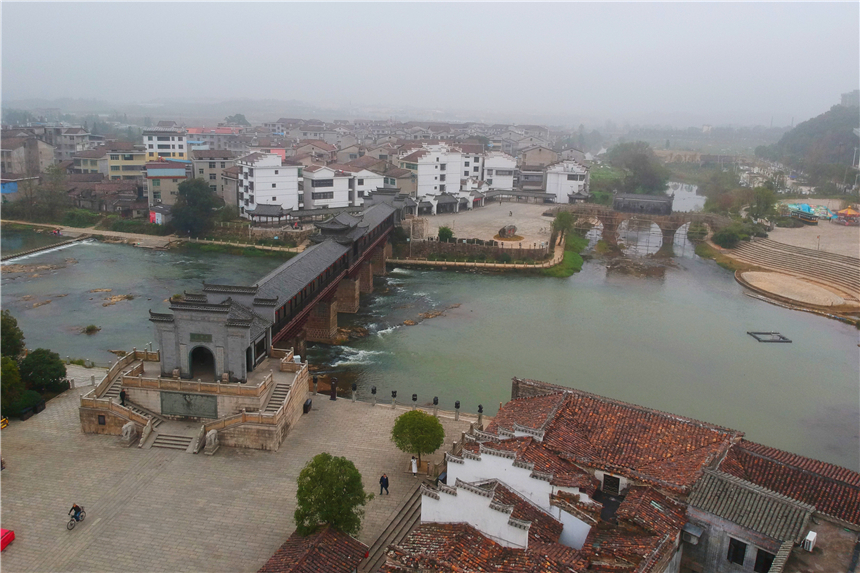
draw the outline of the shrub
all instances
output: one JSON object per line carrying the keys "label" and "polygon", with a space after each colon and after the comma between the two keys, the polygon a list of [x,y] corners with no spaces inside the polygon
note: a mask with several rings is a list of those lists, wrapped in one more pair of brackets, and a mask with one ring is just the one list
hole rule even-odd
{"label": "shrub", "polygon": [[511,262],[512,258],[510,254],[508,253],[503,253],[497,257],[497,259],[500,263],[504,263],[506,264]]}
{"label": "shrub", "polygon": [[731,226],[730,226],[716,232],[712,237],[712,241],[719,246],[725,248],[735,248],[741,240],[741,235],[739,231]]}
{"label": "shrub", "polygon": [[805,225],[799,220],[794,218],[788,217],[780,217],[775,219],[774,223],[776,227],[787,228],[799,228]]}
{"label": "shrub", "polygon": [[18,401],[25,391],[25,386],[21,380],[17,362],[8,356],[2,356],[2,367],[0,381],[0,386],[2,386],[2,396],[0,402],[3,406]]}
{"label": "shrub", "polygon": [[8,404],[4,403],[2,405],[2,410],[4,415],[15,417],[20,416],[23,410],[36,406],[44,400],[39,393],[32,390],[25,390],[19,399]]}
{"label": "shrub", "polygon": [[438,236],[440,242],[446,242],[453,238],[454,234],[452,229],[446,226],[441,226],[438,230]]}
{"label": "shrub", "polygon": [[41,348],[32,352],[21,361],[20,371],[22,379],[28,389],[40,391],[57,392],[68,388],[68,382],[63,389],[61,382],[67,374],[65,366],[57,353]]}
{"label": "shrub", "polygon": [[95,225],[101,218],[100,214],[84,209],[71,209],[64,214],[61,224],[74,227],[89,227]]}

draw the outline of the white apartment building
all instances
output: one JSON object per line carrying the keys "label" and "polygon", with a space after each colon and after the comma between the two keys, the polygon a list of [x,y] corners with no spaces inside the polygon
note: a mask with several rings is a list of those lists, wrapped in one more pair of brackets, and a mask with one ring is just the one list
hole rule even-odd
{"label": "white apartment building", "polygon": [[555,203],[570,203],[575,202],[574,196],[578,195],[582,198],[588,195],[588,168],[574,161],[563,161],[547,167],[545,176],[546,186],[546,192],[555,196]]}
{"label": "white apartment building", "polygon": [[491,151],[484,156],[483,163],[483,179],[491,189],[508,190],[512,190],[514,186],[514,174],[516,167],[516,159],[508,154],[498,151]]}
{"label": "white apartment building", "polygon": [[[445,193],[458,193],[460,189],[460,181],[464,176],[464,157],[458,148],[442,144],[426,144],[421,148],[400,158],[398,162],[401,168],[410,170],[417,175],[416,194],[418,198]],[[473,167],[470,160],[469,173]]]}
{"label": "white apartment building", "polygon": [[384,175],[366,169],[347,165],[337,165],[339,170],[351,176],[352,180],[349,184],[349,204],[352,206],[360,206],[364,204],[364,198],[370,193],[375,191],[379,188],[385,187]]}
{"label": "white apartment building", "polygon": [[304,184],[303,189],[303,208],[307,210],[312,209],[347,207],[351,205],[350,195],[354,193],[354,180],[351,174],[346,172],[319,165],[312,165],[304,168],[303,173]]}
{"label": "white apartment building", "polygon": [[157,128],[148,128],[143,131],[143,143],[146,148],[147,156],[147,161],[158,161],[159,158],[170,159],[189,160],[189,153],[187,137],[185,130],[174,128]]}
{"label": "white apartment building", "polygon": [[240,168],[238,188],[238,198],[240,213],[244,218],[249,218],[247,212],[255,210],[258,205],[269,205],[278,206],[285,210],[296,210],[300,207],[299,188],[299,177],[300,167],[293,165],[282,165],[280,156],[275,154],[253,153],[236,160],[235,165]]}

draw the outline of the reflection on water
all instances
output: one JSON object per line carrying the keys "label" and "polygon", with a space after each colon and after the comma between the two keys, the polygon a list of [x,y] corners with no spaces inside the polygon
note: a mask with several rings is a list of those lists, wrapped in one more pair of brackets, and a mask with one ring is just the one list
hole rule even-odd
{"label": "reflection on water", "polygon": [[675,182],[669,182],[669,188],[667,193],[674,194],[673,209],[674,212],[683,212],[700,211],[703,209],[706,198],[697,194],[698,190],[697,185],[686,184]]}
{"label": "reflection on water", "polygon": [[66,236],[56,236],[49,233],[45,233],[30,231],[11,230],[6,228],[0,228],[0,252],[4,256],[66,241],[70,238]]}

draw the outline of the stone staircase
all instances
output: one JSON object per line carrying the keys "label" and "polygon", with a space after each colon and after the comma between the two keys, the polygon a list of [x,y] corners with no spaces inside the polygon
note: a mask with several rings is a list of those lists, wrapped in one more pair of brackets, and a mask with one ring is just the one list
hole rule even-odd
{"label": "stone staircase", "polygon": [[815,282],[833,286],[856,300],[860,295],[860,259],[846,256],[789,245],[766,239],[758,239],[743,243],[735,249],[727,251],[728,255],[743,262]]}
{"label": "stone staircase", "polygon": [[157,429],[164,421],[164,418],[145,408],[126,399],[126,407],[130,410],[144,417],[152,419],[152,426],[153,430]]}
{"label": "stone staircase", "polygon": [[104,398],[112,398],[115,403],[119,403],[120,399],[119,394],[121,390],[122,383],[121,382],[121,375],[115,378],[104,394],[99,397]]}
{"label": "stone staircase", "polygon": [[369,548],[368,557],[359,566],[358,573],[376,573],[385,562],[387,549],[390,545],[400,543],[420,521],[422,496],[420,487],[424,480],[418,480],[409,498],[403,503],[395,516],[386,528]]}
{"label": "stone staircase", "polygon": [[287,383],[278,383],[273,390],[270,396],[266,406],[262,412],[266,414],[273,414],[282,406],[288,395],[291,385]]}
{"label": "stone staircase", "polygon": [[158,434],[150,447],[155,448],[177,449],[185,451],[191,443],[194,438],[187,436],[172,435],[166,434]]}

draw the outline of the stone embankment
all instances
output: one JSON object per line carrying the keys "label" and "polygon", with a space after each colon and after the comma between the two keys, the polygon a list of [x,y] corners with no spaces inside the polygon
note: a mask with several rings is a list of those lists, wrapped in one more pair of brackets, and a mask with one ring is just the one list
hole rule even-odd
{"label": "stone embankment", "polygon": [[770,272],[737,272],[736,277],[739,283],[759,293],[772,296],[778,300],[808,307],[829,309],[842,313],[855,313],[860,311],[860,259],[848,256],[789,245],[766,239],[757,239],[730,250],[720,250],[723,254],[738,261]]}

